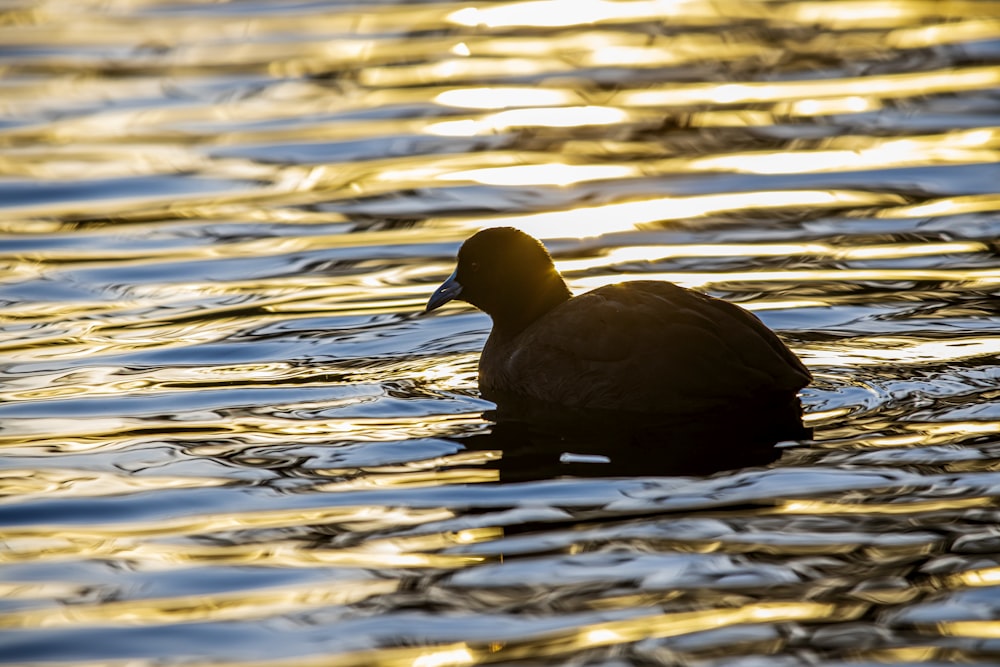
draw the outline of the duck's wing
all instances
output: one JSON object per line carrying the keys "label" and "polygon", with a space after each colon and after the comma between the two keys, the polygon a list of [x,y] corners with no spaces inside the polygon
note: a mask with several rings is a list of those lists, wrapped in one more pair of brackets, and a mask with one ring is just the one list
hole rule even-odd
{"label": "duck's wing", "polygon": [[663,282],[640,281],[604,287],[572,299],[548,313],[503,349],[485,349],[481,366],[481,381],[487,394],[491,389],[529,396],[539,400],[571,406],[647,412],[670,412],[791,397],[812,378],[801,362],[758,318],[738,306]]}

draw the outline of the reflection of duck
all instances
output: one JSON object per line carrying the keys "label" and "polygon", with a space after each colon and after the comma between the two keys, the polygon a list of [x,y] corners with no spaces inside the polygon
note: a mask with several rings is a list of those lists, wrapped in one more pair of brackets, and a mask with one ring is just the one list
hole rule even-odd
{"label": "reflection of duck", "polygon": [[494,325],[478,364],[481,393],[504,410],[505,405],[553,404],[574,409],[619,411],[630,415],[698,415],[719,419],[734,408],[745,415],[798,408],[797,391],[809,383],[812,376],[798,358],[754,315],[736,305],[665,282],[639,281],[609,285],[572,298],[545,248],[532,237],[510,227],[481,230],[462,245],[454,274],[436,291],[427,304],[428,312],[453,299],[465,300],[490,315]]}
{"label": "reflection of duck", "polygon": [[[498,469],[500,482],[514,482],[551,479],[556,477],[663,476],[708,475],[720,471],[770,464],[782,453],[774,445],[781,440],[811,438],[811,431],[801,425],[801,409],[796,402],[743,414],[729,411],[703,419],[681,417],[652,417],[620,412],[569,410],[552,406],[535,405],[529,410],[517,409],[517,418],[507,418],[503,409],[484,415],[496,420],[489,432],[453,437],[455,441],[472,451],[500,451],[500,458],[486,465]],[[511,403],[500,401],[505,408]]]}

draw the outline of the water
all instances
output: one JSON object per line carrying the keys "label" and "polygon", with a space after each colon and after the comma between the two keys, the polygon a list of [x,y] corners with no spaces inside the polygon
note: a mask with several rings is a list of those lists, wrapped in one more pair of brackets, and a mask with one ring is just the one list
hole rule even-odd
{"label": "water", "polygon": [[[994,2],[668,2],[372,3],[12,2],[0,5],[0,446],[1,450],[0,663],[30,665],[466,665],[478,663],[772,665],[997,663],[1000,659],[1000,299],[1000,5]],[[574,291],[637,276],[667,279],[737,301],[756,311],[806,361],[817,379],[802,395],[815,440],[784,447],[777,462],[684,475],[651,453],[649,466],[625,475],[571,441],[547,469],[522,463],[519,436],[504,436],[482,413],[493,406],[477,396],[475,370],[489,319],[461,305],[419,315],[464,237],[495,224],[513,224],[546,240]]]}

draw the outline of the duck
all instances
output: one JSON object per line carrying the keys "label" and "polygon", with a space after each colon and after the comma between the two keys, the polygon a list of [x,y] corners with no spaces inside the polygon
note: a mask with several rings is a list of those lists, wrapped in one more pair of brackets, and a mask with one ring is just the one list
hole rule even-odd
{"label": "duck", "polygon": [[493,227],[477,232],[461,245],[453,274],[433,292],[424,309],[427,314],[454,300],[465,301],[490,316],[493,325],[480,357],[478,382],[481,396],[500,405],[504,401],[558,406],[581,411],[607,411],[639,415],[681,415],[738,411],[744,414],[773,406],[799,405],[798,392],[813,380],[804,363],[754,314],[736,304],[665,281],[639,280],[609,284],[574,297],[542,242],[513,227]]}

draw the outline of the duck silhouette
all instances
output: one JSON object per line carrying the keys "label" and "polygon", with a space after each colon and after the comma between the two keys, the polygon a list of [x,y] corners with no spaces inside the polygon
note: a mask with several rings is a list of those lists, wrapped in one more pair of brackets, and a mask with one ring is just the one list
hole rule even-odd
{"label": "duck silhouette", "polygon": [[811,381],[811,374],[796,355],[755,315],[732,303],[666,282],[642,280],[608,285],[573,297],[542,243],[517,229],[502,227],[483,230],[466,240],[459,251],[455,272],[434,292],[426,306],[427,313],[456,298],[469,303],[491,316],[493,326],[479,361],[479,385],[482,396],[498,404],[498,410],[545,412],[550,405],[592,415],[596,412],[663,417],[726,412],[744,416],[763,413],[792,417],[801,430],[801,409],[796,393]]}

